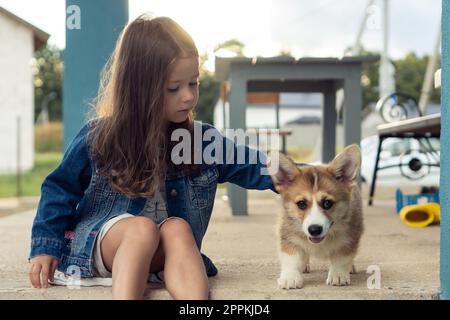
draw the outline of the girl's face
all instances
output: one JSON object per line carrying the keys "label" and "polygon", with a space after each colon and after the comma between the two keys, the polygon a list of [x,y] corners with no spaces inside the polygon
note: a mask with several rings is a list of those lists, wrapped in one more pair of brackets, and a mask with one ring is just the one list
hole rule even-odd
{"label": "girl's face", "polygon": [[180,123],[186,120],[190,112],[196,105],[198,101],[199,73],[199,63],[198,58],[190,57],[182,57],[176,59],[169,75],[165,88],[165,120],[176,123]]}

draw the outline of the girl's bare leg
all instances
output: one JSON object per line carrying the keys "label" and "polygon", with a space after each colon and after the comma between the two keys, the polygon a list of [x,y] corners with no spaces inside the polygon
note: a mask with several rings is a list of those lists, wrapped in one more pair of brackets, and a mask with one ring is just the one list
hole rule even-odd
{"label": "girl's bare leg", "polygon": [[160,226],[161,243],[165,257],[164,266],[164,279],[166,287],[169,292],[174,299],[184,299],[189,300],[208,299],[209,295],[209,285],[204,264],[196,244],[190,227],[188,223],[181,219],[170,219]]}
{"label": "girl's bare leg", "polygon": [[[142,299],[147,285],[147,280],[151,262],[160,241],[160,234],[157,225],[151,220],[145,217],[131,217],[118,221],[107,233],[101,243],[102,258],[106,268],[110,271],[112,271],[113,285],[112,291],[113,299]],[[162,269],[163,261],[153,261],[152,265],[159,264]]]}

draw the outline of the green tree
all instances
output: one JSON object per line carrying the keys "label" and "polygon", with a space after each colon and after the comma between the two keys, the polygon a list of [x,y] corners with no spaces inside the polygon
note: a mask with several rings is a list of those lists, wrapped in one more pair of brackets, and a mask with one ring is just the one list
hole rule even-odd
{"label": "green tree", "polygon": [[195,119],[203,122],[212,124],[214,117],[214,105],[218,98],[220,85],[215,79],[213,74],[207,69],[205,64],[208,59],[208,55],[209,54],[205,53],[200,56],[200,72],[199,99],[197,105],[194,110]]}
{"label": "green tree", "polygon": [[[396,90],[400,92],[408,94],[415,98],[417,102],[419,101],[427,67],[430,56],[424,56],[420,58],[414,53],[412,52],[407,54],[404,58],[394,61],[396,72],[395,78],[396,82]],[[440,89],[435,89],[431,91],[430,102],[440,104]]]}
{"label": "green tree", "polygon": [[[396,91],[408,94],[415,98],[417,102],[419,101],[428,62],[430,57],[425,55],[421,59],[413,52],[409,53],[403,58],[392,61],[396,71],[395,70]],[[372,103],[376,103],[379,99],[379,72],[380,62],[368,64],[363,67],[362,81],[363,89],[363,108],[367,107]],[[430,102],[440,104],[440,89],[433,89],[431,95]],[[377,53],[365,51],[363,50],[362,55],[376,55]]]}
{"label": "green tree", "polygon": [[[198,103],[195,109],[195,118],[203,122],[213,123],[214,115],[214,108],[220,94],[220,83],[215,80],[214,74],[206,68],[205,64],[209,57],[208,53],[204,53],[200,58],[200,76],[199,99]],[[236,56],[243,56],[243,53],[245,45],[240,41],[236,39],[230,39],[215,46],[214,53],[215,53],[222,49],[235,53]]]}
{"label": "green tree", "polygon": [[[363,94],[363,110],[368,107],[373,103],[376,103],[379,99],[379,74],[380,62],[378,61],[374,63],[363,64],[363,68],[361,82],[362,82]],[[363,51],[362,55],[377,55],[376,53],[365,51]]]}
{"label": "green tree", "polygon": [[33,72],[35,111],[35,122],[44,106],[47,105],[50,121],[61,121],[62,117],[62,82],[63,70],[62,51],[56,47],[52,46],[47,46],[35,53],[33,61]]}
{"label": "green tree", "polygon": [[212,124],[214,117],[214,106],[218,98],[220,91],[220,86],[219,82],[214,79],[214,74],[208,71],[206,71],[201,74],[200,79],[199,96],[199,100],[197,105],[195,109],[195,118],[200,121]]}
{"label": "green tree", "polygon": [[229,39],[215,46],[214,51],[215,53],[222,49],[224,49],[233,53],[237,56],[244,56],[244,50],[245,44],[240,41],[241,40],[235,39]]}

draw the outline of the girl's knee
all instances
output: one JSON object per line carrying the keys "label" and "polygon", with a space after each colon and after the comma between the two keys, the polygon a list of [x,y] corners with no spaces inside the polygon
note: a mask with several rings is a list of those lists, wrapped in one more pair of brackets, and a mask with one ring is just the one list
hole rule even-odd
{"label": "girl's knee", "polygon": [[173,243],[180,239],[184,243],[191,243],[189,242],[195,243],[191,227],[186,221],[180,218],[173,218],[175,219],[170,219],[164,223],[162,225],[160,229],[162,239],[167,239],[166,243],[167,242]]}
{"label": "girl's knee", "polygon": [[159,240],[160,235],[158,227],[155,222],[148,218],[144,217],[136,217],[129,219],[128,224],[126,227],[124,235],[124,239],[134,239],[148,241],[155,240]]}
{"label": "girl's knee", "polygon": [[178,218],[172,218],[170,219],[169,219],[161,225],[160,229],[161,233],[169,234],[174,235],[188,235],[192,234],[192,231],[190,226],[184,219]]}

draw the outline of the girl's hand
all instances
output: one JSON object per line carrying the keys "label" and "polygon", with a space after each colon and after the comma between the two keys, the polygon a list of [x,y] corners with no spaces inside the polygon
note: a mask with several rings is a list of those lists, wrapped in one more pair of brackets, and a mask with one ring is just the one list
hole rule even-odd
{"label": "girl's hand", "polygon": [[29,274],[30,281],[34,288],[47,288],[49,280],[53,281],[53,276],[58,264],[58,259],[52,256],[44,255],[40,256],[37,256],[31,259],[30,263]]}

